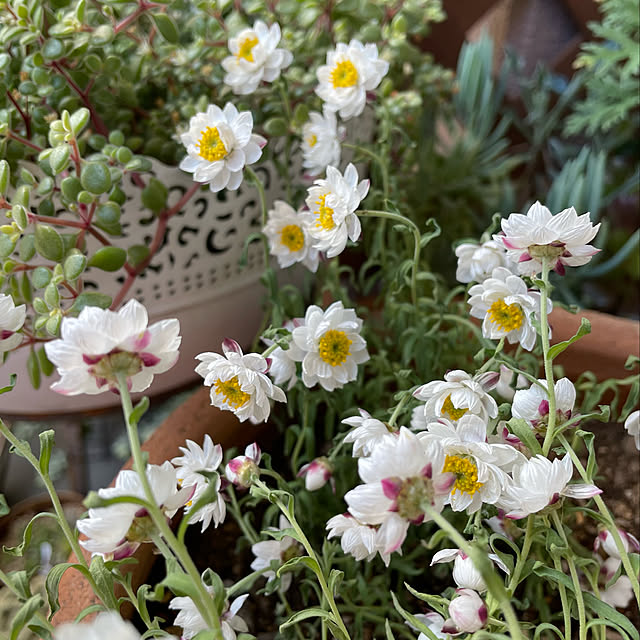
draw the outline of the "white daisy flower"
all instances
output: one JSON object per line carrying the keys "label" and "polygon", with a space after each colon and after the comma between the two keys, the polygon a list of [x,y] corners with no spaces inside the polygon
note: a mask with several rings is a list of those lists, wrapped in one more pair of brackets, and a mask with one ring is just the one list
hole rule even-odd
{"label": "white daisy flower", "polygon": [[[459,549],[444,549],[437,552],[433,557],[430,565],[454,561],[454,566],[452,574],[454,580],[459,588],[467,588],[479,592],[487,591],[487,586],[481,574],[475,567],[471,558]],[[510,573],[507,567],[501,559],[495,553],[489,553],[488,556],[494,564],[507,574]]]}
{"label": "white daisy flower", "polygon": [[588,244],[598,232],[600,224],[592,226],[589,213],[578,215],[573,207],[566,209],[555,215],[546,207],[537,202],[531,206],[526,215],[513,213],[506,219],[502,219],[502,234],[495,234],[493,239],[504,244],[507,250],[507,254],[512,261],[518,264],[519,273],[530,276],[540,273],[542,269],[542,259],[546,257],[550,260],[553,269],[562,276],[565,271],[565,266],[580,266],[589,262],[592,256],[601,250]]}
{"label": "white daisy flower", "polygon": [[487,444],[487,425],[481,418],[470,413],[462,417],[456,425],[445,419],[429,423],[427,430],[418,434],[418,438],[425,443],[437,442],[442,448],[445,455],[442,471],[454,474],[455,479],[448,501],[454,511],[466,511],[470,514],[479,510],[483,503],[494,504],[500,499],[508,480],[506,472],[511,470],[516,463],[522,462],[525,458],[513,446],[506,444]]}
{"label": "white daisy flower", "polygon": [[479,416],[486,422],[491,418],[495,418],[498,414],[498,408],[496,402],[487,392],[494,388],[499,378],[498,373],[490,372],[474,377],[462,370],[452,370],[445,374],[444,381],[433,381],[419,387],[414,393],[415,398],[426,402],[422,410],[426,419],[435,418],[445,418],[455,422],[468,413]]}
{"label": "white daisy flower", "polygon": [[139,392],[149,388],[155,374],[163,373],[172,367],[178,359],[178,350],[181,340],[179,334],[179,321],[175,319],[163,320],[148,327],[148,315],[144,306],[132,299],[126,305],[116,312],[95,307],[85,307],[76,318],[64,317],[61,328],[61,338],[45,343],[45,350],[49,359],[57,368],[61,378],[50,387],[54,390],[65,395],[97,394],[107,390],[118,390],[117,373],[125,374],[130,391]]}
{"label": "white daisy flower", "polygon": [[302,380],[306,387],[311,388],[318,382],[326,391],[332,391],[357,378],[357,366],[369,360],[365,339],[360,336],[363,321],[357,317],[353,309],[344,309],[342,302],[338,301],[329,306],[325,311],[312,304],[306,311],[304,325],[294,329],[292,333],[294,344],[305,354],[302,360]]}
{"label": "white daisy flower", "polygon": [[317,179],[308,190],[308,195],[305,202],[312,215],[312,221],[307,230],[312,239],[312,246],[326,254],[328,258],[334,257],[343,251],[349,238],[353,243],[360,237],[361,225],[355,212],[369,191],[369,180],[358,181],[357,168],[350,162],[343,175],[335,166],[328,166],[326,170],[326,179]]}
{"label": "white daisy flower", "polygon": [[[250,566],[252,570],[256,571],[268,569],[271,565],[272,561],[276,561],[280,566],[292,558],[300,555],[300,546],[295,539],[289,536],[284,536],[279,540],[267,540],[256,543],[252,545],[251,549],[255,557]],[[292,573],[284,572],[281,577],[281,588],[283,592],[288,590],[292,581]],[[284,516],[280,516],[279,528],[269,528],[274,531],[278,530],[282,531],[291,527],[290,523]],[[262,572],[269,582],[275,579],[276,574],[273,568]]]}
{"label": "white daisy flower", "polygon": [[640,410],[637,410],[631,413],[630,413],[624,423],[624,427],[627,431],[629,435],[634,437],[636,448],[640,451]]}
{"label": "white daisy flower", "polygon": [[18,346],[22,341],[23,335],[17,332],[22,328],[25,321],[26,313],[26,306],[23,304],[16,307],[14,303],[13,299],[10,295],[0,294],[0,354],[11,350]]}
{"label": "white daisy flower", "polygon": [[[128,503],[120,503],[108,506],[88,509],[88,518],[77,521],[77,529],[88,538],[79,543],[94,555],[100,555],[106,559],[119,559],[130,556],[141,543],[149,541],[153,525],[145,509],[138,504]],[[167,460],[161,465],[147,465],[146,474],[156,503],[168,518],[172,517],[178,509],[188,501],[193,493],[193,487],[187,486],[179,490],[175,468]],[[99,489],[98,494],[103,500],[123,496],[131,496],[144,499],[145,495],[139,475],[133,470],[119,471],[114,487]]]}
{"label": "white daisy flower", "polygon": [[186,440],[186,447],[180,447],[183,456],[173,458],[171,462],[176,468],[176,472],[179,484],[186,486],[194,486],[195,490],[193,496],[186,505],[185,512],[188,518],[192,506],[201,498],[209,485],[213,484],[217,496],[191,517],[188,523],[192,524],[202,522],[202,531],[208,528],[213,519],[215,528],[224,521],[226,513],[226,505],[220,492],[221,482],[219,475],[213,480],[208,480],[200,471],[216,472],[222,460],[223,454],[221,445],[213,445],[211,437],[207,434],[201,447],[191,440]]}
{"label": "white daisy flower", "polygon": [[488,618],[488,610],[486,605],[477,593],[471,589],[457,589],[455,597],[451,600],[448,611],[450,618],[444,623],[442,631],[449,633],[454,634],[463,632],[472,633],[484,627]]}
{"label": "white daisy flower", "polygon": [[[180,640],[189,640],[202,631],[209,629],[208,625],[201,615],[192,599],[188,597],[174,597],[169,603],[169,609],[179,610],[173,624],[184,629]],[[236,598],[230,605],[227,601],[220,617],[222,633],[224,640],[237,640],[236,631],[247,632],[248,628],[246,622],[237,614],[247,598],[249,593]],[[214,594],[213,587],[206,586],[207,592]]]}
{"label": "white daisy flower", "polygon": [[507,511],[507,518],[518,519],[537,512],[554,503],[562,496],[579,499],[586,499],[602,492],[597,486],[589,484],[568,484],[573,474],[573,464],[570,457],[567,453],[563,459],[556,459],[552,462],[540,454],[514,467],[512,472],[513,480],[509,482],[501,499],[498,504]]}
{"label": "white daisy flower", "polygon": [[376,446],[385,439],[396,435],[398,433],[381,421],[373,418],[369,413],[359,408],[360,416],[354,416],[345,419],[341,422],[354,428],[344,437],[344,443],[353,443],[353,457],[362,457],[369,456]]}
{"label": "white daisy flower", "polygon": [[181,162],[179,168],[192,174],[195,182],[208,183],[211,192],[217,192],[223,189],[236,190],[241,184],[245,165],[254,164],[261,156],[266,140],[261,136],[252,133],[253,123],[252,114],[247,111],[239,112],[233,104],[227,103],[222,111],[217,105],[209,105],[206,112],[198,113],[190,119],[188,131],[179,137],[188,154]]}
{"label": "white daisy flower", "polygon": [[296,212],[292,207],[282,200],[275,200],[274,208],[269,210],[267,216],[267,222],[263,229],[269,243],[270,254],[276,256],[280,268],[286,268],[296,263],[301,263],[313,273],[317,272],[320,256],[320,251],[312,246],[312,239],[308,231],[313,219],[312,215],[307,211]]}
{"label": "white daisy flower", "polygon": [[388,71],[389,65],[386,61],[379,59],[377,47],[373,44],[364,44],[354,39],[348,44],[338,43],[335,50],[327,52],[326,64],[318,68],[317,75],[319,84],[315,91],[320,98],[325,102],[326,107],[332,111],[339,111],[340,116],[345,120],[361,114],[364,109],[366,101],[366,92],[375,89]]}
{"label": "white daisy flower", "polygon": [[252,485],[254,480],[259,477],[260,471],[258,466],[261,458],[261,451],[257,443],[252,443],[246,447],[244,455],[235,457],[229,461],[225,468],[225,474],[229,482],[237,486],[244,488],[248,488]]}
{"label": "white daisy flower", "polygon": [[[527,389],[516,391],[512,402],[512,416],[525,420],[534,430],[546,430],[549,414],[549,399],[547,391],[547,381],[539,378],[538,384],[533,384]],[[561,424],[571,418],[576,398],[576,391],[572,382],[566,377],[555,382],[554,387],[556,403],[557,424]]]}
{"label": "white daisy flower", "polygon": [[379,443],[370,456],[358,459],[359,474],[364,483],[349,491],[345,496],[351,515],[365,525],[381,525],[377,535],[385,553],[392,553],[401,547],[410,524],[419,524],[426,520],[423,505],[428,500],[436,511],[441,511],[455,478],[453,474],[441,472],[444,465],[444,454],[438,443],[425,444],[412,432],[402,426],[397,438],[388,438]]}
{"label": "white daisy flower", "polygon": [[[531,320],[532,313],[539,317],[541,308],[540,293],[536,291],[528,291],[525,282],[505,268],[500,267],[493,270],[492,277],[469,288],[470,297],[468,302],[471,306],[470,315],[483,320],[482,330],[483,336],[492,339],[506,338],[510,345],[519,342],[525,350],[531,351],[535,345],[537,335]],[[552,311],[552,301],[547,301],[547,314]]]}
{"label": "white daisy flower", "polygon": [[337,119],[334,112],[325,107],[322,114],[314,111],[309,114],[309,120],[302,128],[302,141],[301,148],[303,156],[303,166],[309,175],[315,176],[324,172],[328,166],[339,166],[341,154],[340,140],[344,139],[345,127],[337,127]]}
{"label": "white daisy flower", "polygon": [[390,554],[384,553],[384,549],[379,546],[378,531],[375,527],[361,523],[348,512],[333,517],[327,523],[326,528],[329,532],[327,538],[339,536],[343,553],[352,555],[357,561],[364,560],[371,561],[379,551],[387,567],[390,560]]}
{"label": "white daisy flower", "polygon": [[132,624],[123,620],[118,613],[111,611],[106,612],[100,612],[91,622],[73,623],[67,623],[54,628],[53,635],[54,640],[113,640],[116,638],[119,640],[140,640],[141,636]]}
{"label": "white daisy flower", "polygon": [[458,259],[456,278],[460,283],[481,282],[490,277],[494,269],[498,267],[504,267],[512,270],[512,263],[508,260],[506,249],[502,243],[491,240],[481,244],[463,243],[456,247],[455,254]]}
{"label": "white daisy flower", "polygon": [[270,399],[286,403],[286,397],[282,389],[274,385],[266,374],[268,369],[268,361],[260,355],[253,353],[244,355],[238,343],[226,338],[222,345],[224,355],[208,352],[199,354],[196,358],[202,362],[194,370],[203,377],[205,386],[211,387],[211,404],[219,408],[233,411],[241,422],[248,419],[255,424],[266,421],[270,412]]}
{"label": "white daisy flower", "polygon": [[292,52],[277,47],[281,39],[281,32],[280,27],[276,22],[270,27],[258,19],[251,28],[243,29],[237,36],[230,38],[228,44],[231,55],[222,60],[222,66],[227,73],[224,78],[224,82],[238,95],[245,95],[253,93],[262,81],[271,82],[277,79],[280,75],[281,71],[290,65],[293,59]]}

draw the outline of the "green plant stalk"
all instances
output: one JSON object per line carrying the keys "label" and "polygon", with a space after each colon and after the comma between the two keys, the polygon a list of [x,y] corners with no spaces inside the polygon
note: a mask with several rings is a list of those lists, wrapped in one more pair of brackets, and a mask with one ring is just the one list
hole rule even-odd
{"label": "green plant stalk", "polygon": [[[288,617],[292,617],[290,616],[293,615],[293,611],[286,597],[282,591],[278,590],[278,595],[280,600],[284,607]],[[305,640],[304,636],[297,623],[294,626],[298,640]]]}
{"label": "green plant stalk", "polygon": [[406,226],[411,230],[414,238],[414,249],[411,282],[411,300],[413,305],[417,307],[417,275],[419,268],[420,248],[421,234],[416,224],[411,220],[399,214],[377,210],[358,210],[357,215],[361,217],[376,217],[384,219],[388,219]]}
{"label": "green plant stalk", "polygon": [[504,345],[505,337],[503,336],[498,343],[495,350],[493,354],[485,363],[476,373],[476,375],[483,373],[488,370],[495,360],[497,355],[502,352]]}
{"label": "green plant stalk", "polygon": [[252,545],[259,541],[259,537],[250,525],[243,518],[237,499],[233,485],[229,485],[227,488],[227,493],[230,498],[230,502],[228,508],[232,514],[245,537],[249,540]]}
{"label": "green plant stalk", "polygon": [[[630,580],[638,604],[640,607],[640,584],[631,564],[628,553],[625,549],[614,520],[609,510],[600,495],[596,494],[593,499],[600,512],[608,522],[609,526],[608,531],[612,535],[626,573]],[[592,482],[587,473],[579,458],[563,434],[558,434],[558,438],[560,442],[570,456],[583,481],[590,483]]]}
{"label": "green plant stalk", "polygon": [[557,531],[569,551],[566,555],[565,559],[569,567],[574,589],[578,610],[579,634],[579,640],[586,640],[587,634],[585,606],[581,587],[577,571],[570,547],[563,528],[563,525],[557,511],[552,511],[551,515]]}
{"label": "green plant stalk", "polygon": [[412,392],[407,391],[402,397],[397,404],[394,409],[387,423],[390,427],[394,427],[397,419],[400,413],[404,406],[413,396]]}
{"label": "green plant stalk", "polygon": [[543,455],[547,456],[552,445],[556,419],[556,402],[553,371],[553,362],[549,355],[550,345],[547,306],[549,287],[549,265],[548,258],[542,258],[542,279],[543,285],[540,290],[541,298],[541,311],[540,315],[541,335],[541,339],[543,350],[544,367],[547,386],[547,393],[549,405],[549,411],[547,428],[542,448]]}
{"label": "green plant stalk", "polygon": [[[0,580],[16,597],[22,601],[23,597],[19,592],[14,586],[7,575],[0,569]],[[53,632],[54,628],[53,626],[40,611],[35,611],[34,616],[43,627],[47,629],[51,632]]]}
{"label": "green plant stalk", "polygon": [[130,602],[135,609],[147,628],[148,629],[160,629],[157,621],[151,621],[150,617],[139,608],[137,596],[133,590],[129,582],[124,578],[121,580],[118,579],[118,583],[123,587],[126,592]]}
{"label": "green plant stalk", "polygon": [[[334,621],[344,635],[344,639],[351,640],[349,633],[345,626],[336,604],[332,591],[329,588],[320,561],[305,534],[296,520],[294,512],[290,514],[286,506],[282,502],[279,497],[274,496],[272,501],[289,520],[292,527],[298,536],[308,556],[314,560],[318,567],[318,572],[314,571],[318,579],[322,592],[328,603],[333,615]],[[270,496],[272,496],[272,492],[266,484],[258,479],[254,483]]]}
{"label": "green plant stalk", "polygon": [[299,434],[291,456],[291,469],[294,476],[298,474],[298,459],[305,437],[305,432],[307,428],[309,428],[308,422],[310,403],[309,395],[305,393],[305,398],[303,404],[303,418],[301,426],[300,434]]}
{"label": "green plant stalk", "polygon": [[347,143],[343,143],[342,146],[348,149],[352,149],[372,158],[378,165],[380,169],[382,177],[383,193],[383,197],[385,201],[388,199],[389,189],[389,174],[387,166],[382,157],[367,148],[355,144]]}
{"label": "green plant stalk", "polygon": [[[561,599],[564,624],[564,630],[565,640],[572,640],[571,629],[571,621],[570,608],[565,587],[563,583],[558,583],[558,589]],[[557,554],[552,554],[555,569],[560,572],[564,573],[560,559]]]}
{"label": "green plant stalk", "polygon": [[[247,165],[245,169],[258,191],[261,210],[262,230],[267,225],[267,202],[264,187],[257,174]],[[262,239],[264,254],[265,268],[269,267],[269,245],[267,239],[263,232]]]}
{"label": "green plant stalk", "polygon": [[140,479],[148,503],[147,510],[160,534],[163,538],[199,592],[199,598],[194,602],[206,623],[215,633],[216,640],[223,640],[222,630],[218,612],[211,606],[213,602],[203,583],[199,573],[185,547],[176,538],[167,522],[166,518],[158,506],[145,471],[146,464],[143,457],[138,434],[137,425],[131,422],[130,417],[133,410],[132,403],[124,373],[117,373],[121,401],[133,460],[133,467]]}
{"label": "green plant stalk", "polygon": [[495,571],[491,562],[485,553],[471,544],[449,523],[447,519],[438,512],[429,504],[426,504],[421,506],[427,516],[433,520],[464,553],[472,559],[474,565],[482,575],[489,593],[499,603],[512,639],[525,640],[518,621],[510,601],[510,596],[501,580]]}
{"label": "green plant stalk", "polygon": [[519,583],[519,578],[528,558],[529,552],[532,544],[534,521],[534,517],[531,513],[527,518],[527,525],[522,549],[515,567],[510,579],[508,587],[508,591],[512,597]]}
{"label": "green plant stalk", "polygon": [[30,450],[22,448],[20,441],[14,435],[6,426],[2,420],[0,420],[0,432],[16,449],[20,449],[21,453],[33,467],[43,482],[49,495],[56,514],[58,523],[63,533],[79,564],[83,566],[88,571],[84,575],[94,592],[98,593],[97,586],[93,578],[88,570],[88,565],[82,551],[81,547],[75,534],[71,531],[55,488],[48,474],[43,474],[38,461],[33,455]]}

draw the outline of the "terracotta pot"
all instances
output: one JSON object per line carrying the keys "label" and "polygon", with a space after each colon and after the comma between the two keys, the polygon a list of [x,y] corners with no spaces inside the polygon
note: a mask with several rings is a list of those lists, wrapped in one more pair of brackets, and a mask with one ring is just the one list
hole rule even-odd
{"label": "terracotta pot", "polygon": [[[172,412],[169,416],[143,445],[142,449],[149,453],[149,463],[159,464],[180,454],[179,447],[184,445],[186,438],[201,443],[205,434],[209,434],[216,444],[221,444],[224,450],[233,446],[243,447],[256,440],[269,429],[269,425],[255,425],[240,423],[233,413],[220,410],[210,405],[209,388],[201,387],[182,405]],[[85,578],[78,571],[68,570],[62,577],[59,587],[59,600],[61,608],[54,617],[53,621],[55,625],[73,621],[82,610],[91,605],[99,602],[91,590]],[[141,545],[135,555],[139,564],[126,565],[123,570],[128,573],[133,573],[133,584],[135,589],[144,582],[155,560],[152,544]],[[122,468],[131,468],[132,463],[131,458]],[[91,558],[90,553],[84,552],[85,559],[90,562]],[[76,562],[76,557],[72,554],[68,562]],[[130,616],[133,612],[125,609],[122,613]]]}

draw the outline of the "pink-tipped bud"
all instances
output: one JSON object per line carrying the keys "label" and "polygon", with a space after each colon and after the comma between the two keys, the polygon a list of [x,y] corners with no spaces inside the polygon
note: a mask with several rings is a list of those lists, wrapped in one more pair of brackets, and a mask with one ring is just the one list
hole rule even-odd
{"label": "pink-tipped bud", "polygon": [[[620,560],[621,556],[616,545],[613,535],[608,530],[601,530],[594,543],[594,550],[601,549],[609,556]],[[633,535],[621,529],[617,529],[624,549],[627,553],[631,550],[636,553],[640,552],[640,543]]]}
{"label": "pink-tipped bud", "polygon": [[332,476],[333,468],[327,457],[319,457],[301,468],[297,475],[305,478],[305,487],[307,491],[315,491],[321,488],[329,481]]}
{"label": "pink-tipped bud", "polygon": [[442,630],[450,633],[454,632],[465,632],[472,633],[484,627],[488,618],[488,611],[486,605],[477,593],[471,589],[463,588],[456,591],[456,596],[451,602],[449,606],[449,613],[450,619],[446,621]]}
{"label": "pink-tipped bud", "polygon": [[225,469],[225,473],[226,477],[230,482],[239,487],[246,488],[250,487],[259,476],[260,472],[258,465],[261,458],[261,451],[259,446],[255,443],[247,446],[245,450],[245,455],[236,457],[230,460]]}

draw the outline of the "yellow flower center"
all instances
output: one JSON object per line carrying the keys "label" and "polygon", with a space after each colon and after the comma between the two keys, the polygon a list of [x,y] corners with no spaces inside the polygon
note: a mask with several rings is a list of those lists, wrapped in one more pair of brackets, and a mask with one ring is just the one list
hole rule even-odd
{"label": "yellow flower center", "polygon": [[281,234],[281,243],[285,246],[292,252],[300,251],[304,246],[304,234],[301,228],[298,225],[293,224],[282,227]]}
{"label": "yellow flower center", "polygon": [[307,140],[308,143],[310,147],[314,147],[317,143],[317,136],[314,134],[312,134]]}
{"label": "yellow flower center", "polygon": [[232,378],[225,381],[219,379],[214,383],[215,393],[223,395],[228,405],[234,409],[238,409],[250,399],[250,395],[242,391],[239,384],[237,375]]}
{"label": "yellow flower center", "polygon": [[469,458],[452,455],[447,455],[445,461],[443,472],[449,472],[455,474],[456,480],[452,489],[452,494],[457,490],[463,493],[467,493],[472,495],[484,484],[477,481],[478,476],[476,464]]}
{"label": "yellow flower center", "polygon": [[345,61],[338,62],[330,74],[330,80],[334,88],[344,88],[356,85],[358,78],[358,73],[352,62],[348,60],[343,60]]}
{"label": "yellow flower center", "polygon": [[524,319],[524,315],[520,306],[515,303],[508,305],[502,300],[496,300],[489,309],[488,313],[490,320],[506,332],[519,329],[522,325]]}
{"label": "yellow flower center", "polygon": [[336,330],[328,330],[319,341],[319,354],[322,360],[333,366],[342,365],[350,354],[349,348],[352,343],[344,331]]}
{"label": "yellow flower center", "polygon": [[199,155],[208,161],[212,162],[222,160],[227,154],[227,150],[223,142],[220,137],[218,129],[215,127],[207,127],[205,130],[201,131],[201,137],[195,147],[199,147]]}
{"label": "yellow flower center", "polygon": [[442,406],[441,413],[444,416],[449,416],[450,419],[455,421],[459,420],[468,412],[468,408],[457,408],[453,405],[450,394],[445,400]]}
{"label": "yellow flower center", "polygon": [[325,201],[328,194],[323,194],[316,202],[318,208],[315,212],[318,217],[315,226],[326,230],[332,230],[336,225],[333,219],[334,211],[333,209],[325,205]]}
{"label": "yellow flower center", "polygon": [[258,38],[254,36],[255,37],[246,37],[240,44],[238,51],[236,54],[236,58],[242,58],[250,62],[254,61],[252,50],[258,43]]}

